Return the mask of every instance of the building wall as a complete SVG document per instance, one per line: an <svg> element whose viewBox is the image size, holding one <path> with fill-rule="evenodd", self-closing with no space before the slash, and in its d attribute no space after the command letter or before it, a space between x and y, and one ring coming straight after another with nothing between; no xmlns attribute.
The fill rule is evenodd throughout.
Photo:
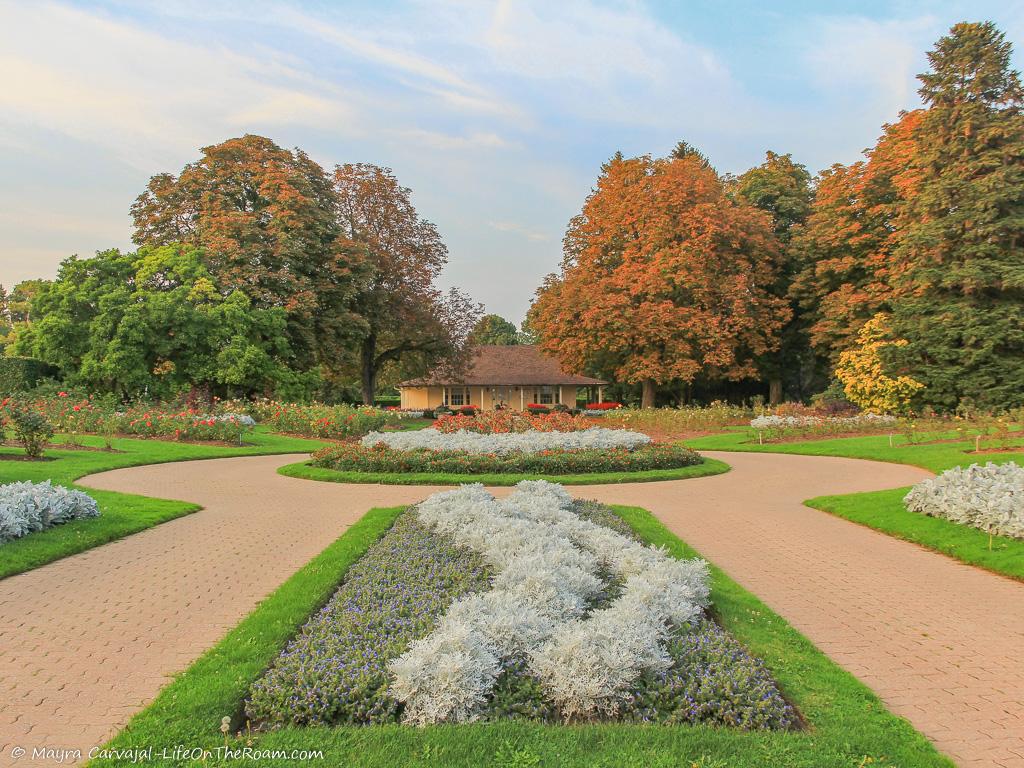
<svg viewBox="0 0 1024 768"><path fill-rule="evenodd" d="M485 410L493 410L498 402L504 401L511 409L519 410L531 403L540 403L542 387L530 385L522 386L510 385L505 387L469 386L469 403ZM401 387L401 407L409 409L431 409L441 406L444 401L444 387ZM560 402L570 407L575 407L578 387L572 386L560 386L554 385L552 394L554 403ZM559 388L561 396L559 400Z"/></svg>

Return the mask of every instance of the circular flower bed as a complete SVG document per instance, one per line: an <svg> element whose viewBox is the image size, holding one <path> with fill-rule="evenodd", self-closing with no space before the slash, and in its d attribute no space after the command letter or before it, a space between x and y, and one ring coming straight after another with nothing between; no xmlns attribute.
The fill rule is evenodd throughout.
<svg viewBox="0 0 1024 768"><path fill-rule="evenodd" d="M651 444L651 438L641 433L624 430L593 427L582 431L564 432L557 431L545 432L535 430L497 434L484 434L466 431L444 433L434 429L388 433L372 432L361 439L361 445L370 448L381 445L397 450L421 450L504 455L514 453L530 454L554 451L609 450L623 449L630 451Z"/></svg>
<svg viewBox="0 0 1024 768"><path fill-rule="evenodd" d="M703 460L698 453L679 445L651 444L634 450L617 449L547 450L534 452L479 453L451 450L434 451L429 449L399 450L380 444L370 447L356 443L328 447L312 455L315 466L345 471L384 473L450 473L454 474L521 473L556 475L608 472L634 472L657 469L671 469L700 464Z"/></svg>

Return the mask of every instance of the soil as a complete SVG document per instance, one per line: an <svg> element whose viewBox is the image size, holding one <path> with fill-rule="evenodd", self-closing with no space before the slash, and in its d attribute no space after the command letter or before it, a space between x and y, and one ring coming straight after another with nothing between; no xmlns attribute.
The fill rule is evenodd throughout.
<svg viewBox="0 0 1024 768"><path fill-rule="evenodd" d="M0 454L0 461L13 461L36 462L44 462L55 461L57 457L50 457L46 456L40 457L31 457L23 455L18 455Z"/></svg>

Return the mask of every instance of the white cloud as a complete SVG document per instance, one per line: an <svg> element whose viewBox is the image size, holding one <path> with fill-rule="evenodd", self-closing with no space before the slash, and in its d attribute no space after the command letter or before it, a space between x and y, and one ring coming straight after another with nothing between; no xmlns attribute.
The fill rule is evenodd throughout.
<svg viewBox="0 0 1024 768"><path fill-rule="evenodd" d="M277 61L251 58L224 48L212 48L168 38L135 25L52 3L24 4L0 3L0 68L5 74L5 86L0 91L0 105L9 120L16 118L26 125L34 124L109 148L130 165L151 172L195 153L195 148L243 131L258 123L343 126L351 122L352 111L340 89L292 69Z"/></svg>

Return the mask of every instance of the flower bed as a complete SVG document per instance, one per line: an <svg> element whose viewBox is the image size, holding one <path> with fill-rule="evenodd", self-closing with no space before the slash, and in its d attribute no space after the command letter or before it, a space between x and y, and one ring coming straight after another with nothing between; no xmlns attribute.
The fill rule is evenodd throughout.
<svg viewBox="0 0 1024 768"><path fill-rule="evenodd" d="M562 475L607 472L636 472L657 469L672 469L699 464L703 461L699 454L682 446L670 444L654 444L631 451L623 449L600 450L550 451L532 453L484 454L454 451L396 450L383 445L368 447L357 444L343 444L323 449L313 454L313 465L336 470L373 473L514 474Z"/></svg>
<svg viewBox="0 0 1024 768"><path fill-rule="evenodd" d="M5 401L4 406L9 409L19 408L40 414L53 424L56 431L67 435L96 434L110 435L121 434L144 438L166 438L183 441L196 441L200 440L239 442L245 433L255 425L255 420L247 414L223 411L211 412L149 404L138 404L130 406L117 405L111 401L88 397L77 397L63 391L55 397Z"/></svg>
<svg viewBox="0 0 1024 768"><path fill-rule="evenodd" d="M587 430L593 426L587 419L565 413L533 414L527 412L508 410L482 412L473 417L461 415L443 416L436 420L433 429L446 435L462 431L484 434L496 434L519 433L531 431L546 432L570 432Z"/></svg>
<svg viewBox="0 0 1024 768"><path fill-rule="evenodd" d="M275 407L265 408L262 422L275 431L317 438L341 439L361 436L390 424L398 423L405 416L399 411L388 411L372 407L339 405L331 406L318 404L304 405L285 403L274 403Z"/></svg>
<svg viewBox="0 0 1024 768"><path fill-rule="evenodd" d="M561 487L539 482L521 484L510 498L498 502L478 485L436 495L404 514L392 529L352 570L328 605L312 618L253 689L245 710L257 725L405 722L420 724L523 717L558 722L613 719L633 722L704 723L762 729L789 727L795 718L762 665L702 613L709 592L704 562L676 560L635 540L628 527L606 507L571 500Z"/></svg>
<svg viewBox="0 0 1024 768"><path fill-rule="evenodd" d="M749 422L750 427L757 432L760 442L797 437L825 437L839 434L869 432L896 427L898 419L894 416L869 413L863 413L850 416L787 415L775 414L760 415Z"/></svg>
<svg viewBox="0 0 1024 768"><path fill-rule="evenodd" d="M749 408L716 401L707 407L690 406L679 408L651 408L643 409L631 408L613 409L604 413L605 422L617 424L627 428L662 434L680 434L716 430L724 427L745 425L756 413ZM592 414L589 404L585 414Z"/></svg>
<svg viewBox="0 0 1024 768"><path fill-rule="evenodd" d="M990 462L983 466L973 464L967 468L953 467L935 478L922 481L914 486L904 499L908 510L935 517L941 517L958 523L975 527L992 534L1024 539L1024 468L1013 462L998 465Z"/></svg>
<svg viewBox="0 0 1024 768"><path fill-rule="evenodd" d="M84 492L53 485L48 480L38 483L27 481L0 485L0 544L60 524L79 519L97 517L100 513L96 501Z"/></svg>
<svg viewBox="0 0 1024 768"><path fill-rule="evenodd" d="M383 445L394 450L407 451L425 450L430 451L506 455L514 453L529 454L557 451L604 450L633 450L652 443L647 435L629 431L592 427L581 431L567 432L546 432L536 431L486 434L464 431L445 433L435 429L429 429L400 433L387 433L371 432L360 441L367 448Z"/></svg>

